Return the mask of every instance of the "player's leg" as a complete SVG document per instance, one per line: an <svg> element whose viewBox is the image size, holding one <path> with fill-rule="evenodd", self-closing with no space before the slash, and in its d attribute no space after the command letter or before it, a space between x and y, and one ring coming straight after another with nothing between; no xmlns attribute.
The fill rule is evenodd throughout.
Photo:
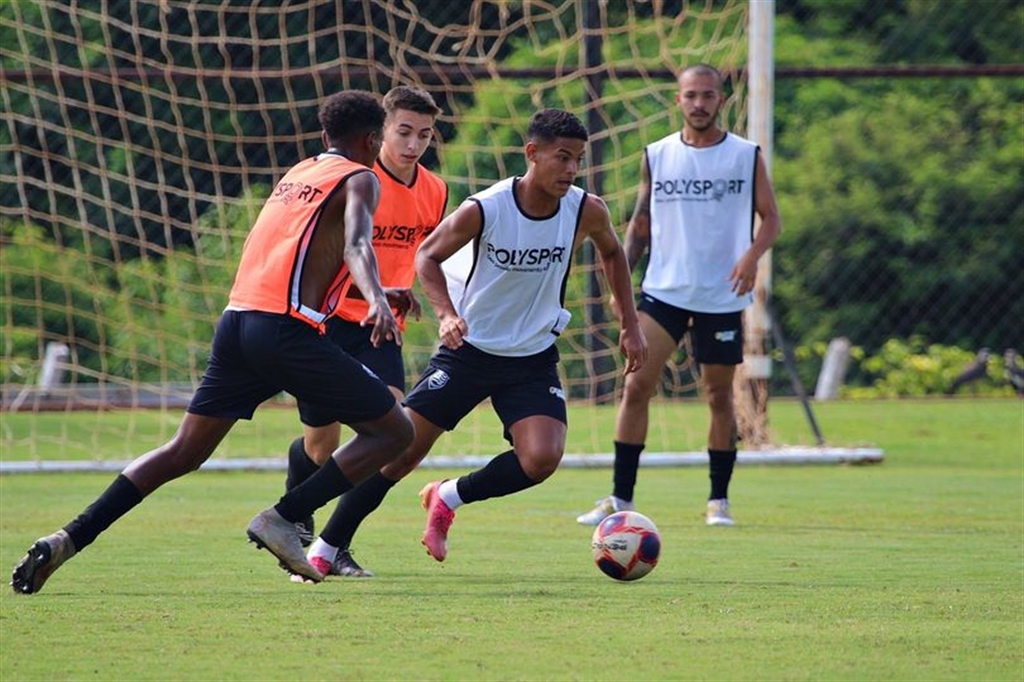
<svg viewBox="0 0 1024 682"><path fill-rule="evenodd" d="M438 438L444 433L444 429L434 424L413 410L407 408L406 412L413 424L415 434L412 444L395 460L387 464L377 472L343 495L320 535L310 548L309 557L315 567L330 566L327 575L337 575L351 577L371 577L373 573L361 568L351 555L351 541L362 522L378 508L393 487L415 469L430 451Z"/></svg>
<svg viewBox="0 0 1024 682"><path fill-rule="evenodd" d="M365 518L375 511L400 478L386 475L382 470L373 474L339 498L335 509L319 537L312 544L308 556L313 565L329 567L329 574L350 577L372 577L373 573L363 568L353 559L350 547L355 533ZM327 329L329 337L386 383L398 402L404 398L405 384L405 368L400 346L393 342L385 342L375 347L370 340L370 328L338 320ZM317 462L324 462L331 451L324 452L331 442L314 442L310 453ZM337 447L339 435L335 434L332 450ZM307 442L309 444L310 429L306 428Z"/></svg>
<svg viewBox="0 0 1024 682"><path fill-rule="evenodd" d="M707 505L706 520L708 525L734 525L729 505L728 494L737 454L736 437L736 422L733 391L736 364L742 363L743 336L741 312L721 314L699 314L694 317L694 353L701 367L701 383L710 411L708 443L710 491Z"/></svg>
<svg viewBox="0 0 1024 682"><path fill-rule="evenodd" d="M564 453L567 417L564 396L557 373L557 350L552 349L528 358L498 358L491 356L486 373L492 404L505 426L506 436L514 448L494 457L483 467L457 479L430 483L420 493L429 514L422 542L437 561L444 561L447 551L447 531L456 510L461 505L516 493L542 482L556 470Z"/></svg>
<svg viewBox="0 0 1024 682"><path fill-rule="evenodd" d="M302 484L286 492L276 505L258 514L249 525L248 535L259 546L265 546L292 571L318 581L323 576L310 565L303 552L295 524L308 517L330 500L344 493L399 455L412 440L412 425L386 386L359 363L327 339L300 327L282 325L275 334L263 337L263 347L251 349L250 354L283 389L296 397L302 423L315 428L341 422L349 424L357 434L334 451L329 459ZM275 351L281 345L288 347L288 353Z"/></svg>
<svg viewBox="0 0 1024 682"><path fill-rule="evenodd" d="M163 484L197 469L212 453L239 418L249 419L259 404L276 393L280 389L267 383L248 370L240 351L240 313L225 313L218 324L211 347L210 359L202 382L194 396L178 430L171 441L139 457L127 466L98 498L75 519L58 531L37 541L14 569L11 585L17 593L37 593L49 577L62 563L94 542L98 536Z"/></svg>
<svg viewBox="0 0 1024 682"><path fill-rule="evenodd" d="M287 460L286 491L295 488L309 478L331 455L340 443L341 426L337 422L319 427L303 426L303 435L295 439L289 446ZM311 515L299 522L300 538L303 546L309 546L315 538L315 518Z"/></svg>
<svg viewBox="0 0 1024 682"><path fill-rule="evenodd" d="M197 469L212 453L234 424L235 419L223 419L187 414L173 439L160 447L141 456L128 465L102 494L77 517L58 531L35 542L13 571L11 584L15 592L26 594L38 592L49 577L63 563L95 541L98 536L137 505L154 490L163 484Z"/></svg>
<svg viewBox="0 0 1024 682"><path fill-rule="evenodd" d="M638 312L639 323L648 343L648 360L638 371L626 375L622 394L616 415L612 495L597 501L593 509L577 518L577 522L584 525L595 525L615 511L634 508L633 500L641 453L645 446L649 421L649 403L656 392L664 366L675 351L686 328L685 322L679 320L684 314L659 302L659 310L652 311L649 303Z"/></svg>

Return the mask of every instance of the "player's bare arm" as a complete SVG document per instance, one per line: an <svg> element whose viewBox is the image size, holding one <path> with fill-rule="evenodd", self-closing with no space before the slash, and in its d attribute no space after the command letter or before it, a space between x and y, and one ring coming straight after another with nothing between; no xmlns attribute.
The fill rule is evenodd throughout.
<svg viewBox="0 0 1024 682"><path fill-rule="evenodd" d="M373 224L373 215L379 200L379 182L372 173L360 173L348 179L343 188L345 199L344 221L345 231L344 260L356 285L369 305L368 313L360 323L364 326L372 323L371 342L376 347L384 340L392 340L401 345L401 333L380 280L376 257L372 246Z"/></svg>
<svg viewBox="0 0 1024 682"><path fill-rule="evenodd" d="M640 327L633 299L632 280L625 252L612 225L608 209L602 198L588 194L581 219L580 236L592 240L600 257L604 275L618 304L621 329L619 340L620 350L626 358L625 374L634 372L646 362L648 352L646 339Z"/></svg>
<svg viewBox="0 0 1024 682"><path fill-rule="evenodd" d="M482 227L482 218L479 207L475 202L465 201L436 228L424 241L416 253L416 271L425 294L439 321L439 336L442 344L454 350L462 345L464 336L468 333L468 326L464 319L459 317L449 296L445 276L440 265L462 247L478 236Z"/></svg>
<svg viewBox="0 0 1024 682"><path fill-rule="evenodd" d="M641 164L641 179L638 190L638 194L633 214L627 227L624 242L624 249L630 273L634 271L640 259L649 246L650 242L650 216L651 186L647 158L645 154ZM616 318L621 320L622 316L621 306L617 297L612 294L609 303Z"/></svg>
<svg viewBox="0 0 1024 682"><path fill-rule="evenodd" d="M760 218L761 223L754 240L750 247L736 264L730 274L729 279L732 284L732 290L739 296L745 295L755 288L758 260L774 243L781 231L781 222L772 185L763 156L759 153L756 160L754 197L755 211Z"/></svg>
<svg viewBox="0 0 1024 682"><path fill-rule="evenodd" d="M651 197L651 187L649 167L647 158L645 153L641 165L641 176L636 203L625 235L624 248L631 273L634 269L650 243Z"/></svg>

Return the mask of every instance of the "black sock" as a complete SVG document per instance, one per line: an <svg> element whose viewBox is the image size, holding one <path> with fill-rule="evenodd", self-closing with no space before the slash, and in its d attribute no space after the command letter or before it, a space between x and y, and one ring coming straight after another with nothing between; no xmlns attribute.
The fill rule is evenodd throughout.
<svg viewBox="0 0 1024 682"><path fill-rule="evenodd" d="M364 519L378 508L390 490L397 482L386 478L378 472L341 496L335 510L320 535L323 540L329 544L342 549L348 548L356 531Z"/></svg>
<svg viewBox="0 0 1024 682"><path fill-rule="evenodd" d="M341 470L336 461L333 456L303 483L285 494L274 507L285 520L295 523L307 518L332 499L352 489L353 485Z"/></svg>
<svg viewBox="0 0 1024 682"><path fill-rule="evenodd" d="M632 444L615 441L614 446L615 450L613 482L613 495L617 498L628 502L633 500L634 492L639 464L640 455L645 446L644 444Z"/></svg>
<svg viewBox="0 0 1024 682"><path fill-rule="evenodd" d="M464 503L474 502L496 497L501 497L521 491L536 485L538 481L531 480L523 470L518 458L512 449L496 456L484 467L459 478L457 482L457 492Z"/></svg>
<svg viewBox="0 0 1024 682"><path fill-rule="evenodd" d="M309 456L304 447L304 438L300 437L291 443L288 452L288 466L286 482L286 491L296 487L313 475L319 467Z"/></svg>
<svg viewBox="0 0 1024 682"><path fill-rule="evenodd" d="M137 487L124 474L119 474L111 485L85 510L75 519L64 527L74 544L76 551L80 552L116 521L141 502L143 497Z"/></svg>
<svg viewBox="0 0 1024 682"><path fill-rule="evenodd" d="M708 499L723 499L728 497L728 489L737 455L736 450L720 450L708 449L709 457L709 476L711 483L711 491Z"/></svg>

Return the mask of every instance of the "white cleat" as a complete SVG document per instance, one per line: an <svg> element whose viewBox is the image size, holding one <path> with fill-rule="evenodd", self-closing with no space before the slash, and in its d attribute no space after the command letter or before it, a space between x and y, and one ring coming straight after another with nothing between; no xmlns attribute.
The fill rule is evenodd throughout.
<svg viewBox="0 0 1024 682"><path fill-rule="evenodd" d="M706 524L710 526L734 526L735 522L731 514L728 500L724 498L709 500L707 504L706 519Z"/></svg>
<svg viewBox="0 0 1024 682"><path fill-rule="evenodd" d="M597 526L604 519L614 513L620 511L631 511L635 509L634 502L627 502L613 496L609 496L596 502L596 506L590 511L577 517L577 522L582 525L593 526Z"/></svg>

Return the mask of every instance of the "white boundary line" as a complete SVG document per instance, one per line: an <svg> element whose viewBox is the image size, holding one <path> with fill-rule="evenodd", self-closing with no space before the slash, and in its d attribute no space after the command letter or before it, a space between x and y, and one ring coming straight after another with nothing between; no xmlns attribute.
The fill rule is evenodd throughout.
<svg viewBox="0 0 1024 682"><path fill-rule="evenodd" d="M792 447L779 449L738 452L737 463L744 465L880 464L884 457L883 450L876 448L841 448ZM129 461L0 461L0 474L94 472L114 472L123 470ZM284 471L288 461L284 458L271 458L253 459L209 459L200 469L204 471ZM707 452L651 452L641 455L641 466L645 468L697 466L707 465ZM489 462L492 456L464 456L430 455L420 464L420 468L477 468ZM563 457L561 468L610 468L614 460L613 453L586 454L568 454Z"/></svg>

